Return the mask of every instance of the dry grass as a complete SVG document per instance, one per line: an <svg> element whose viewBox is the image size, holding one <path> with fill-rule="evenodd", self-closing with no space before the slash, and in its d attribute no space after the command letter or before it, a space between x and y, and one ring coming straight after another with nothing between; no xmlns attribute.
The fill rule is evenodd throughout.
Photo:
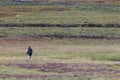
<svg viewBox="0 0 120 80"><path fill-rule="evenodd" d="M99 57L99 56L109 56L110 54L110 59L112 59L113 55L115 55L117 56L120 51L119 48L120 48L119 45L120 45L116 39L113 43L113 40L109 41L110 40L102 40L104 41L98 40L94 40L96 41L91 43L92 40L86 40L82 39L76 40L59 40L55 39L53 40L45 39L47 40L42 39L40 40L33 41L35 40L27 41L15 41L13 40L9 41L5 41L1 40L0 43L0 54L1 58L0 60L6 61L13 60L11 61L18 60L23 61L27 59L26 56L26 50L28 46L32 46L34 51L33 60L37 61L40 60L40 62L45 62L49 61L54 62L79 62L92 61L91 58L95 56L93 55L97 56L98 54L98 61L96 57L95 61L96 60L95 62L97 62L101 60L103 59L104 62L104 57L103 58ZM85 43L88 41L90 43ZM90 59L89 57L89 56L91 57ZM106 57L105 58L107 59ZM100 58L100 60L99 59Z"/></svg>
<svg viewBox="0 0 120 80"><path fill-rule="evenodd" d="M35 52L38 52L42 50L42 51L45 50L61 51L61 50L65 52L69 51L69 52L73 51L78 52L120 52L119 47L120 49L119 45L120 45L118 40L109 40L111 41L107 40L91 40L89 39L84 41L84 39L76 39L78 40L73 39L66 41L68 40L64 40L60 39L62 40L57 39L53 40L55 39L51 40L47 39L48 40L41 39L39 40L34 40L36 41L29 40L31 41L25 41L27 40L22 41L16 40L18 41L13 40L7 41L1 40L0 42L1 46L0 44L0 49L1 53L24 53L27 47L29 46L33 46L33 50L34 48ZM91 41L94 41L92 44ZM112 45L113 44L115 45Z"/></svg>

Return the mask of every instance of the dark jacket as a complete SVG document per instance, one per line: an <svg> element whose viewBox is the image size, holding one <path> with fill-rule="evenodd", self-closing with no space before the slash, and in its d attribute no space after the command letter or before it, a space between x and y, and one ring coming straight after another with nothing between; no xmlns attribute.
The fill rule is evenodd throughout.
<svg viewBox="0 0 120 80"><path fill-rule="evenodd" d="M32 56L32 52L33 52L32 48L28 48L27 53L27 55Z"/></svg>

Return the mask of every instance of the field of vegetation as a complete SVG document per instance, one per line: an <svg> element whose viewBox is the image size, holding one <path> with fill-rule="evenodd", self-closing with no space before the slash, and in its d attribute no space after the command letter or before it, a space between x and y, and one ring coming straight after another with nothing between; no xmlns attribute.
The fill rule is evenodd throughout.
<svg viewBox="0 0 120 80"><path fill-rule="evenodd" d="M98 2L94 1L88 2L90 0L86 0L82 3L74 3L70 0L70 2L66 2L69 0L61 0L61 2L56 2L56 0L48 0L48 2L12 2L12 0L0 0L0 80L120 80L120 8L119 1L117 0L112 4L112 0L108 1ZM30 61L26 54L26 50L28 46L32 46L33 50L33 55ZM81 1L83 0L78 0Z"/></svg>
<svg viewBox="0 0 120 80"><path fill-rule="evenodd" d="M26 24L30 23L39 24L37 23L50 24L87 24L91 23L96 24L119 24L120 22L120 15L119 17L120 11L120 5L110 4L77 4L75 5L50 5L30 6L8 6L0 7L0 24L9 24L26 23Z"/></svg>
<svg viewBox="0 0 120 80"><path fill-rule="evenodd" d="M0 37L3 38L19 38L17 39L22 38L37 38L35 39L40 38L58 38L63 39L65 38L70 39L74 38L73 39L79 38L77 39L81 38L90 39L120 39L120 28L105 28L89 27L1 27L0 30Z"/></svg>
<svg viewBox="0 0 120 80"><path fill-rule="evenodd" d="M33 40L5 40L1 40L0 43L0 69L1 67L0 74L0 80L17 80L15 79L22 80L35 80L33 79L40 80L119 80L120 76L120 67L119 63L116 62L120 60L119 52L120 54L119 48L120 44L120 40L110 40L102 39L104 40L94 39L46 39L37 39ZM34 50L33 54L32 59L29 61L26 54L26 49L30 44Z"/></svg>
<svg viewBox="0 0 120 80"><path fill-rule="evenodd" d="M83 3L78 4L66 3L62 3L58 2L57 4L53 3L51 4L47 2L45 4L41 2L14 2L11 0L0 0L1 5L0 10L0 24L18 24L22 23L31 24L29 23L38 24L72 24L91 24L89 23L96 24L119 24L120 18L119 14L120 12L120 5L118 4L89 4ZM21 3L21 5L16 5L12 3ZM38 3L38 5L36 4L34 5L33 3ZM7 5L2 5L5 4ZM27 4L28 3L30 4Z"/></svg>

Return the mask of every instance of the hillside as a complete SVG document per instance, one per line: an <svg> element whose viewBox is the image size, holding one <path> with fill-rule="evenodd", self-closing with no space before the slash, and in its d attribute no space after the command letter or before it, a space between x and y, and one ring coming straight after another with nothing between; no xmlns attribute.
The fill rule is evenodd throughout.
<svg viewBox="0 0 120 80"><path fill-rule="evenodd" d="M66 2L79 3L103 3L112 4L110 3L114 4L112 3L116 4L119 4L120 2L120 0L53 0L55 1L62 2Z"/></svg>
<svg viewBox="0 0 120 80"><path fill-rule="evenodd" d="M50 4L54 5L55 4L59 5L60 3L60 5L63 4L61 5L66 4L77 4L75 3L80 4L78 3L83 4L120 4L120 0L0 0L0 6L11 5L39 5L43 4L43 5L47 4L51 5Z"/></svg>
<svg viewBox="0 0 120 80"><path fill-rule="evenodd" d="M107 4L111 3L114 3L119 4L120 2L120 0L13 0L16 1L34 1L47 2L66 2L79 3L109 3Z"/></svg>

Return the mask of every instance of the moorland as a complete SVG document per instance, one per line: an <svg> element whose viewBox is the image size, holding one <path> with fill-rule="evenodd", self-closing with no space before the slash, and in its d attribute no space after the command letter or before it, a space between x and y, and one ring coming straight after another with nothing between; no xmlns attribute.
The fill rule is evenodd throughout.
<svg viewBox="0 0 120 80"><path fill-rule="evenodd" d="M55 0L37 1L26 1L4 0L0 0L0 80L119 80L120 78L120 4L120 0L101 0L103 1L95 0L75 0L73 3L73 0L63 0L59 1ZM32 46L33 50L33 57L29 60L26 54L26 50L28 46Z"/></svg>

